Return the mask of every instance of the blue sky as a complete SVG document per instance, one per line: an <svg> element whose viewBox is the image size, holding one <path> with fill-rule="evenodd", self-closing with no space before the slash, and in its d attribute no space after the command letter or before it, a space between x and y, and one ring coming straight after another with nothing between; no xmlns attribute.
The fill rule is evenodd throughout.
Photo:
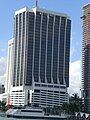
<svg viewBox="0 0 90 120"><path fill-rule="evenodd" d="M72 62L77 60L81 58L82 35L82 20L80 18L82 15L82 11L83 13L82 9L83 5L90 2L90 0L38 0L39 2L39 6L47 9L63 13L67 13L71 18L72 22L72 28L71 45L71 60ZM6 57L7 55L7 44L8 40L12 38L13 36L13 25L14 27L13 23L14 19L13 21L14 12L19 9L23 7L27 6L31 8L35 6L35 0L1 0L0 3L0 57Z"/></svg>

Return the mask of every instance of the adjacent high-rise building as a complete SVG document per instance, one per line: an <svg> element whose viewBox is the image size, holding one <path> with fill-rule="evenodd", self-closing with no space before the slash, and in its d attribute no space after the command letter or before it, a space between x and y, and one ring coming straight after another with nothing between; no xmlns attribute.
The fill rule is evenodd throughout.
<svg viewBox="0 0 90 120"><path fill-rule="evenodd" d="M85 110L86 112L90 112L90 4L88 4L84 6L83 9L83 17L82 15L83 23L83 36L82 51L82 88L83 92L84 104Z"/></svg>
<svg viewBox="0 0 90 120"><path fill-rule="evenodd" d="M11 87L11 83L13 80L13 69L14 55L14 38L13 38L9 40L8 43L8 49L7 62L7 68L6 75L7 73L6 78L5 89L5 93L8 93L9 95Z"/></svg>
<svg viewBox="0 0 90 120"><path fill-rule="evenodd" d="M12 81L13 88L12 86L11 100L13 105L23 105L20 96L18 100L18 95L21 96L20 94L22 94L25 99L24 105L25 104L31 103L33 104L37 104L42 107L58 105L62 105L64 102L68 102L68 96L67 89L69 86L69 65L70 45L70 38L71 22L70 17L66 14L59 13L43 9L38 8L38 7L31 9L25 7L25 8L22 9L15 12L14 25L14 37L15 41L14 48L14 56L13 83Z"/></svg>

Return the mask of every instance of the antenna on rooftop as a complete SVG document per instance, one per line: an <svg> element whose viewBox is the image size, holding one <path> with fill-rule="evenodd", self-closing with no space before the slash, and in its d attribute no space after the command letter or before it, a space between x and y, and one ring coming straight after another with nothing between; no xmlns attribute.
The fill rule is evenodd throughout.
<svg viewBox="0 0 90 120"><path fill-rule="evenodd" d="M38 7L38 0L36 0L36 7Z"/></svg>

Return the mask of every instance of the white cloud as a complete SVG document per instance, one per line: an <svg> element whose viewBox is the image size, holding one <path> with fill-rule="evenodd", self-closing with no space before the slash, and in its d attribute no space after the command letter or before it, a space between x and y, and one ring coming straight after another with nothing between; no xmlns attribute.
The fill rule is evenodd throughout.
<svg viewBox="0 0 90 120"><path fill-rule="evenodd" d="M6 58L2 57L0 57L0 84L3 83L3 85L6 77Z"/></svg>
<svg viewBox="0 0 90 120"><path fill-rule="evenodd" d="M5 52L7 50L0 47L0 52Z"/></svg>
<svg viewBox="0 0 90 120"><path fill-rule="evenodd" d="M70 58L71 60L72 56L74 56L76 50L75 47L72 47L70 50Z"/></svg>
<svg viewBox="0 0 90 120"><path fill-rule="evenodd" d="M69 87L70 85L69 90L69 94L72 95L74 93L78 93L78 95L80 95L81 81L81 61L80 60L70 63L70 70L69 74L70 82Z"/></svg>

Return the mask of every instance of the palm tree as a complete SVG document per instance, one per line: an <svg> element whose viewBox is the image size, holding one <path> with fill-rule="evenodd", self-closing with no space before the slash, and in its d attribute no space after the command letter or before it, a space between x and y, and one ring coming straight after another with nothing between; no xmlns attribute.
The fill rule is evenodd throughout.
<svg viewBox="0 0 90 120"><path fill-rule="evenodd" d="M82 99L80 98L79 97L77 93L74 94L69 98L69 102L72 103L76 104L77 107L78 105L78 111L82 111L83 104L82 103Z"/></svg>
<svg viewBox="0 0 90 120"><path fill-rule="evenodd" d="M69 103L64 103L62 106L62 108L65 112L66 113L73 115L75 115L75 112L80 112L82 108L82 101L80 97L79 99L78 93L77 95L76 93L72 95L69 100Z"/></svg>

